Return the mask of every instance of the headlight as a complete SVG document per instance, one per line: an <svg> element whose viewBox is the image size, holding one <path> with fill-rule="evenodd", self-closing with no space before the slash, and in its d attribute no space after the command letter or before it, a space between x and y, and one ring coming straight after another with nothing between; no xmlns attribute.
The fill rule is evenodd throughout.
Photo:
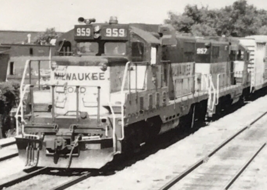
<svg viewBox="0 0 267 190"><path fill-rule="evenodd" d="M53 70L57 68L57 64L54 60L52 63L51 61L51 69Z"/></svg>

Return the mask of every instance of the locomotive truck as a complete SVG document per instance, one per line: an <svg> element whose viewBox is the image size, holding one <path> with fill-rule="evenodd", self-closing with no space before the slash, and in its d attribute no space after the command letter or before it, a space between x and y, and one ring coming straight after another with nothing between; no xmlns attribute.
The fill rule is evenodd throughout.
<svg viewBox="0 0 267 190"><path fill-rule="evenodd" d="M60 37L57 44L57 55L48 58L51 69L50 90L44 90L38 85L26 84L22 79L21 90L21 101L16 115L17 123L21 128L21 135L16 136L16 141L20 156L27 165L43 166L59 168L100 168L112 160L115 155L129 152L139 148L141 144L146 142L165 132L177 127L190 128L194 126L195 121L204 121L206 117L212 117L236 102L241 101L251 93L251 73L248 68L249 62L249 51L240 39L230 39L222 41L210 38L201 38L178 36L173 28L167 25L129 24L120 24L114 16L106 23L95 23L95 19L77 19L82 24L77 25L71 30ZM24 76L31 65L35 60L28 60L25 67ZM27 73L31 76L31 72Z"/></svg>

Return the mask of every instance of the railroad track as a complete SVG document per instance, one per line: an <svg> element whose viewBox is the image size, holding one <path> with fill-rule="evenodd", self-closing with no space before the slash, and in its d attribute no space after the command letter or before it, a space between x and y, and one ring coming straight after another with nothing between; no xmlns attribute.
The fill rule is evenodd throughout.
<svg viewBox="0 0 267 190"><path fill-rule="evenodd" d="M65 189L88 178L93 175L95 175L95 172L85 171L81 172L81 171L76 172L74 176L69 177L67 177L71 179L65 180L61 180L62 175L67 176L69 171L70 172L74 172L73 171L61 170L58 172L58 176L55 172L52 172L56 170L54 169L43 167L42 168L32 167L33 168L29 168L24 172L29 172L22 175L21 174L16 177L12 179L10 179L6 182L5 182L1 184L0 182L0 190L10 187L18 185L18 183L25 182L39 176L44 175L51 175L51 180L52 182L59 181L64 181L64 182L60 184L54 185L51 183L50 185L50 180L46 180L45 184L39 184L38 179L34 179L35 183L34 181L33 183L38 186L36 188L40 189L61 190ZM35 187L32 188L35 189Z"/></svg>
<svg viewBox="0 0 267 190"><path fill-rule="evenodd" d="M0 161L2 161L18 156L17 147L16 149L15 140L14 138L7 138L5 139L1 139L0 142Z"/></svg>
<svg viewBox="0 0 267 190"><path fill-rule="evenodd" d="M4 155L3 155L0 153L1 154L0 161L8 160L8 159L18 156L18 152L14 152L12 153L8 153Z"/></svg>
<svg viewBox="0 0 267 190"><path fill-rule="evenodd" d="M214 189L228 189L235 181L251 162L265 146L267 142L258 143L254 146L250 146L249 136L247 141L249 144L238 150L240 145L235 145L232 152L224 153L224 155L218 155L224 158L224 160L216 159L216 153L224 147L230 145L229 143L231 142L246 131L249 132L248 129L258 121L267 114L265 111L264 113L251 122L251 123L240 130L223 142L217 147L205 156L189 167L181 173L174 177L167 183L160 188L160 190L174 189L191 189L189 190L197 189L201 189L201 184L203 185L203 189L213 188L213 185L217 187ZM233 169L234 160L240 162L241 158L243 159L242 165L238 165L238 167ZM255 128L253 134L264 134L264 130L259 130ZM223 172L235 171L230 175L224 175ZM222 161L226 163L221 166L217 164ZM218 171L222 173L213 172ZM236 154L236 157L232 156ZM226 179L220 179L224 177ZM221 182L224 181L224 184Z"/></svg>
<svg viewBox="0 0 267 190"><path fill-rule="evenodd" d="M9 137L11 138L0 139L0 149L4 147L5 147L15 144L15 138L13 138Z"/></svg>

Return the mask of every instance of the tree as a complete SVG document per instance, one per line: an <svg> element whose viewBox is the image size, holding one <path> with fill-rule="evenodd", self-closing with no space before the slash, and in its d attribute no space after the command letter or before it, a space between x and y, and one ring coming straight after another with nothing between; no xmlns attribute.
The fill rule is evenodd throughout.
<svg viewBox="0 0 267 190"><path fill-rule="evenodd" d="M55 28L47 28L46 31L37 36L36 41L35 39L35 44L46 45L51 43L49 42L53 39L57 39L59 37L59 33L55 31Z"/></svg>
<svg viewBox="0 0 267 190"><path fill-rule="evenodd" d="M169 18L165 22L173 25L176 30L181 33L190 33L194 35L203 36L209 35L218 36L235 36L240 37L250 35L261 34L265 34L267 23L267 10L259 10L252 5L248 5L247 0L236 0L231 6L227 6L223 8L219 9L210 9L207 7L200 7L200 8L196 5L187 5L184 10L183 14L176 14L172 12L168 12Z"/></svg>
<svg viewBox="0 0 267 190"><path fill-rule="evenodd" d="M10 125L9 121L10 119L9 115L11 110L14 106L18 104L19 96L19 85L18 83L10 82L2 82L4 83L0 83L0 138L3 137L5 137L6 132L10 129Z"/></svg>
<svg viewBox="0 0 267 190"><path fill-rule="evenodd" d="M258 34L263 35L267 35L267 25L263 25L265 26L260 27L257 32Z"/></svg>
<svg viewBox="0 0 267 190"><path fill-rule="evenodd" d="M191 31L191 27L194 23L194 20L191 18L185 15L177 15L171 12L169 12L169 19L165 20L166 25L167 24L171 24L178 32L183 33L189 33Z"/></svg>
<svg viewBox="0 0 267 190"><path fill-rule="evenodd" d="M206 24L196 24L192 26L192 34L195 36L217 36L217 33L215 29Z"/></svg>

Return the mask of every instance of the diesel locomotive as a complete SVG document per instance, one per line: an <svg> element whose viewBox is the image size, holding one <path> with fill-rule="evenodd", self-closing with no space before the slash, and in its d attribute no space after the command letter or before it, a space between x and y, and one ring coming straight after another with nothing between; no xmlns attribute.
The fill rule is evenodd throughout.
<svg viewBox="0 0 267 190"><path fill-rule="evenodd" d="M255 90L257 85L266 86L265 62L265 54L261 54L260 63L253 62L250 49L253 42L253 49L257 48L257 42L254 37L238 39L234 38L222 39L178 36L173 28L167 25L127 24L119 24L116 17L111 17L108 23L95 23L95 19L77 19L82 24L77 25L58 39L56 56L50 56L48 60L51 71L49 89L40 89L40 82L35 85L31 82L30 66L38 59L27 60L23 76L30 76L27 85L23 78L21 85L21 98L18 110L16 114L18 132L16 142L19 152L19 156L29 165L63 168L101 168L113 159L115 155L138 149L140 145L171 129L178 127L192 128L196 121L203 121L221 112L233 104L244 99ZM256 65L262 65L261 76L257 75L255 71ZM256 76L261 78L255 86Z"/></svg>

